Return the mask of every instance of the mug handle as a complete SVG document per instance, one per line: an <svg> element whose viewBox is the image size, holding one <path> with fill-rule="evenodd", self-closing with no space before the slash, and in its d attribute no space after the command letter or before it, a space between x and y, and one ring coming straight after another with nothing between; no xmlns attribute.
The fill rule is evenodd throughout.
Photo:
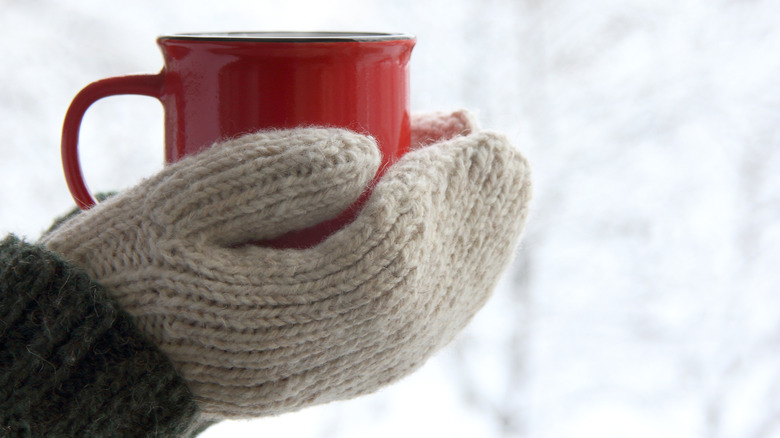
<svg viewBox="0 0 780 438"><path fill-rule="evenodd" d="M102 98L114 95L133 94L161 98L164 79L164 71L156 74L129 75L100 80L92 83L81 90L74 98L66 113L63 126L61 145L61 154L66 182L71 193L79 208L85 211L98 203L86 187L78 157L78 142L81 123L84 115L88 108L96 101Z"/></svg>

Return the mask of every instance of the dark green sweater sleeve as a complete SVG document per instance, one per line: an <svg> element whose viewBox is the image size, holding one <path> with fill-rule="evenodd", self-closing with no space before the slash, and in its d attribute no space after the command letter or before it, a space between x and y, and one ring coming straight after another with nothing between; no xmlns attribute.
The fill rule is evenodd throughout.
<svg viewBox="0 0 780 438"><path fill-rule="evenodd" d="M82 271L70 265L45 248L29 244L11 236L0 242L0 436L25 437L135 437L152 436L161 437L190 435L197 416L197 407L183 379L177 375L168 359L135 328L129 316Z"/></svg>

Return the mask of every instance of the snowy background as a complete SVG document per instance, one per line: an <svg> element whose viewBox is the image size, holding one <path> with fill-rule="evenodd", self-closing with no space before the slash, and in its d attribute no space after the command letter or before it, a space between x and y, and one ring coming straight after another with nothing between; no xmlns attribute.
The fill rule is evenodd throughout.
<svg viewBox="0 0 780 438"><path fill-rule="evenodd" d="M374 395L273 418L224 423L210 429L204 437L282 436L287 437L780 437L780 99L780 2L769 0L419 0L253 1L137 0L132 2L27 0L0 0L0 233L12 232L34 240L53 218L73 206L62 176L58 149L62 117L72 97L88 82L119 74L159 71L162 61L153 39L163 33L215 30L362 30L411 32L420 38L412 59L413 107L418 110L468 108L477 113L484 127L506 133L533 163L536 188L531 220L517 258L491 302L456 341L413 376ZM88 112L82 131L82 160L89 186L101 190L120 189L162 168L162 109L155 100L141 97L118 97L100 101Z"/></svg>

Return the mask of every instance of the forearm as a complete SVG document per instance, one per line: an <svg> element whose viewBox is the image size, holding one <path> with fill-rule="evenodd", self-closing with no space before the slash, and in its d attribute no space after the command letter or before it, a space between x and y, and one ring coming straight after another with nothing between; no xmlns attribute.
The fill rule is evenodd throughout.
<svg viewBox="0 0 780 438"><path fill-rule="evenodd" d="M87 275L44 248L26 243L10 235L0 243L0 435L23 436L182 436L191 432L198 415L191 393L165 356L135 328L130 318Z"/></svg>

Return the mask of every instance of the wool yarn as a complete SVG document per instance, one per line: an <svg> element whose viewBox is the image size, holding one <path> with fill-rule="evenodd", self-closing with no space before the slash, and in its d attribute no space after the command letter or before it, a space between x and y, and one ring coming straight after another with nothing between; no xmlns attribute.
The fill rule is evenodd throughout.
<svg viewBox="0 0 780 438"><path fill-rule="evenodd" d="M420 116L414 118L415 148L387 170L356 219L315 247L298 250L269 248L241 243L267 239L329 219L354 202L370 183L381 160L372 139L345 130L314 128L262 132L227 141L170 166L151 179L71 219L45 237L43 244L85 270L132 316L137 327L164 351L188 384L205 417L212 420L279 414L312 405L367 394L412 372L457 334L487 300L501 273L511 259L526 219L532 190L527 160L500 134L477 131L463 112L452 115Z"/></svg>
<svg viewBox="0 0 780 438"><path fill-rule="evenodd" d="M82 271L68 264L52 252L10 236L0 242L0 437L7 437L146 436L149 430L159 437L181 437L196 433L198 409L186 384L163 353L134 327L130 317Z"/></svg>

